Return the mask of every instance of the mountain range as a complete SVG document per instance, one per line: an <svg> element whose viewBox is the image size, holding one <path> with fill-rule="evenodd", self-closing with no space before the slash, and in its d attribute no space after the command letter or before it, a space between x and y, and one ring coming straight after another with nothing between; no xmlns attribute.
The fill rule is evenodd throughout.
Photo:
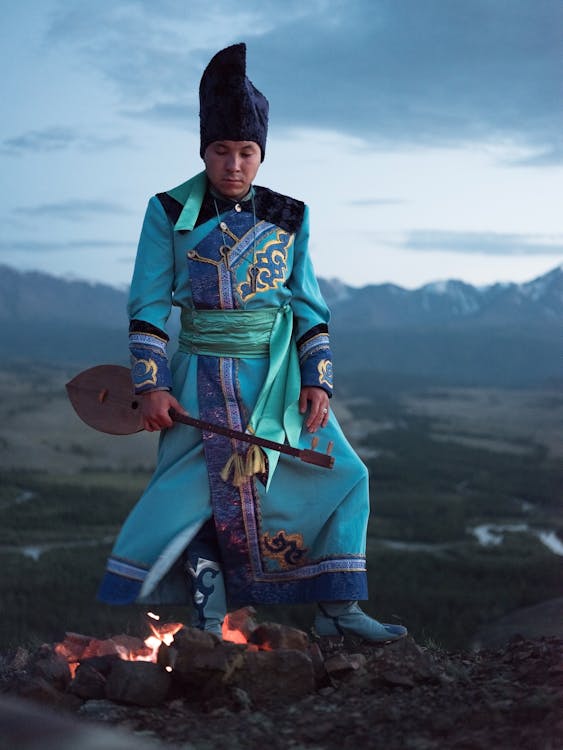
<svg viewBox="0 0 563 750"><path fill-rule="evenodd" d="M397 384L414 381L435 384L479 385L523 387L562 379L563 265L542 276L523 284L511 283L477 287L455 280L431 283L412 291L392 284L369 285L361 288L350 287L338 280L320 280L321 290L332 311L331 330L337 373L346 379L375 380ZM83 366L104 362L127 362L127 322L125 308L127 290L97 283L65 279L38 272L23 272L8 266L0 266L0 318L3 334L0 338L0 351L4 363L37 362ZM171 325L172 335L178 324L174 316Z"/></svg>

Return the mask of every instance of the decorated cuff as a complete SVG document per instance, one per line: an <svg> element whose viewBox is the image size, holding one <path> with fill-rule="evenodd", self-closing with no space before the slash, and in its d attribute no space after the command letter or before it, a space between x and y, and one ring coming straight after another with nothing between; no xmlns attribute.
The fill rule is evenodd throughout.
<svg viewBox="0 0 563 750"><path fill-rule="evenodd" d="M328 333L328 327L324 324L320 324L309 331L299 339L297 344L301 373L302 386L322 387L331 398L333 390L333 381L332 358Z"/></svg>
<svg viewBox="0 0 563 750"><path fill-rule="evenodd" d="M155 390L170 390L172 386L172 379L166 353L166 344L169 338L163 331L140 321L132 321L129 336L129 346L131 357L131 373L136 395Z"/></svg>

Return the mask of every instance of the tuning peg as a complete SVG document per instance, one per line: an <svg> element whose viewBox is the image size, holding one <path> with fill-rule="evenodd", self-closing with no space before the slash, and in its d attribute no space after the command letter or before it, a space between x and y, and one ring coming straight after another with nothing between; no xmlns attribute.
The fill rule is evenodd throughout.
<svg viewBox="0 0 563 750"><path fill-rule="evenodd" d="M317 448L319 442L319 438L316 436L312 438L311 445L311 449L314 450Z"/></svg>
<svg viewBox="0 0 563 750"><path fill-rule="evenodd" d="M329 456L332 452L334 446L334 442L330 440L327 446L327 453Z"/></svg>

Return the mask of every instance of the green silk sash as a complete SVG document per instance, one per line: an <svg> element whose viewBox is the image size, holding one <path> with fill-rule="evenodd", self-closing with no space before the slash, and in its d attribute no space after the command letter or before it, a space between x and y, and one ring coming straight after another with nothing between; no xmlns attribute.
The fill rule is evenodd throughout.
<svg viewBox="0 0 563 750"><path fill-rule="evenodd" d="M301 432L303 419L298 406L301 384L300 370L296 346L292 337L293 329L293 313L289 304L278 308L266 308L255 310L204 310L184 309L181 315L182 331L180 335L179 351L210 356L253 358L269 357L269 367L267 375L259 394L247 427L247 432L281 443L286 442L296 447ZM279 458L279 451L264 449L269 461L268 489Z"/></svg>

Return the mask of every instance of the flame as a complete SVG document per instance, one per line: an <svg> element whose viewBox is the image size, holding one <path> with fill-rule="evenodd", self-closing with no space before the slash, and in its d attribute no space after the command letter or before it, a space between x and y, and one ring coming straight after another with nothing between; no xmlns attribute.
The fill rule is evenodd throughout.
<svg viewBox="0 0 563 750"><path fill-rule="evenodd" d="M143 640L127 635L119 635L103 640L75 633L66 633L64 641L55 644L55 652L66 660L73 679L80 663L88 658L113 655L127 661L144 661L157 663L159 648L163 643L168 646L172 644L175 634L185 626L181 623L160 623L160 616L152 612L147 612L147 624L151 633ZM249 643L250 635L256 627L254 619L255 610L247 606L227 615L222 627L223 639L231 643L246 644L249 650L267 649L269 644L256 645ZM166 671L172 671L172 666L165 666Z"/></svg>
<svg viewBox="0 0 563 750"><path fill-rule="evenodd" d="M224 623L222 627L222 632L223 640L228 641L233 643L244 644L248 643L247 639L243 632L239 631L241 630L227 628Z"/></svg>
<svg viewBox="0 0 563 750"><path fill-rule="evenodd" d="M148 624L152 634L144 640L145 646L151 651L147 656L137 655L130 660L139 660L156 662L159 649L162 643L169 645L173 642L175 634L183 627L183 623L165 623L159 626L150 621L153 620L158 623L161 616L151 612L147 612ZM171 671L171 667L166 667L167 671Z"/></svg>
<svg viewBox="0 0 563 750"><path fill-rule="evenodd" d="M222 632L223 640L240 644L248 644L250 635L256 626L254 619L255 611L252 607L245 607L227 614L222 625Z"/></svg>
<svg viewBox="0 0 563 750"><path fill-rule="evenodd" d="M127 635L120 635L102 640L74 633L66 633L64 641L55 644L54 651L67 661L72 679L74 678L78 667L82 661L93 657L114 655L125 661L140 661L157 662L158 651L162 643L168 645L172 643L175 634L183 627L183 623L158 623L159 616L152 613L146 613L149 618L148 623L151 633L144 641ZM171 667L166 667L167 671L171 671Z"/></svg>

